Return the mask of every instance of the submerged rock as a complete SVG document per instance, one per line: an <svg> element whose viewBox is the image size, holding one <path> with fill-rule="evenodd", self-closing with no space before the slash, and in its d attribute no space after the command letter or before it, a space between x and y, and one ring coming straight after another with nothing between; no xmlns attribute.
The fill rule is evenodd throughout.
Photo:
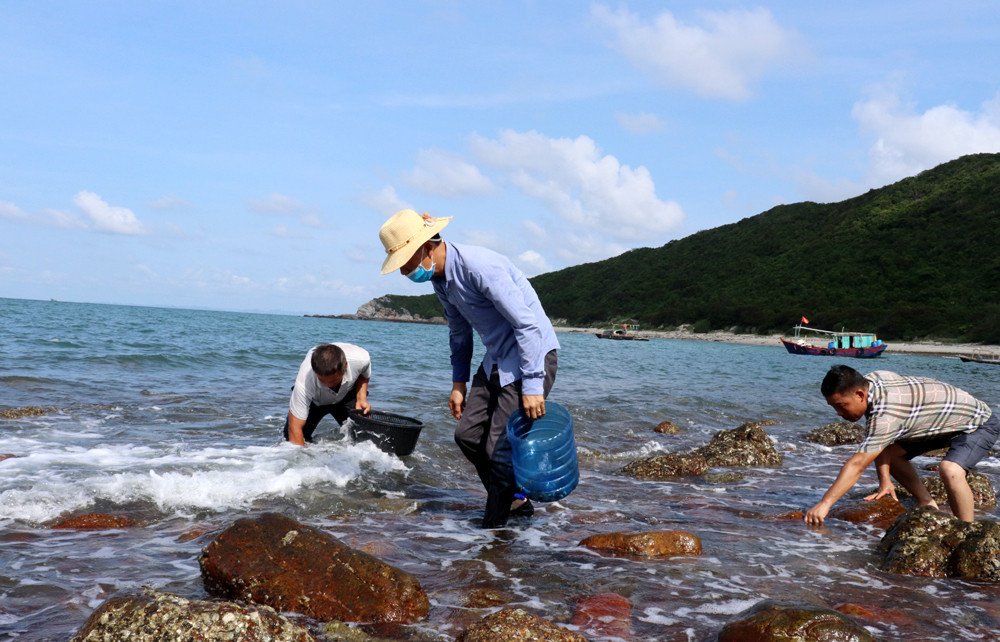
<svg viewBox="0 0 1000 642"><path fill-rule="evenodd" d="M858 524L871 524L883 528L889 527L898 516L906 511L906 507L896 500L889 496L884 496L875 501L859 501L834 508L830 513L830 517Z"/></svg>
<svg viewBox="0 0 1000 642"><path fill-rule="evenodd" d="M773 442L763 429L764 425L774 425L774 421L764 421L760 422L748 422L735 429L718 432L707 445L692 451L692 455L705 457L710 467L775 467L783 465L783 456L776 449Z"/></svg>
<svg viewBox="0 0 1000 642"><path fill-rule="evenodd" d="M113 597L103 603L88 619L70 642L158 642L166 640L202 640L207 642L239 640L254 640L260 642L316 642L316 638L305 629L266 606L248 606L232 602L189 600L178 596L149 589L138 593Z"/></svg>
<svg viewBox="0 0 1000 642"><path fill-rule="evenodd" d="M557 625L550 621L518 609L505 608L484 618L470 626L456 638L456 642L587 642L586 638Z"/></svg>
<svg viewBox="0 0 1000 642"><path fill-rule="evenodd" d="M847 422L835 422L805 433L802 438L807 441L831 447L850 444L859 444L864 440L865 428L859 424Z"/></svg>
<svg viewBox="0 0 1000 642"><path fill-rule="evenodd" d="M809 604L765 600L745 610L723 628L718 637L719 642L732 642L752 640L774 640L810 642L872 642L875 638L862 626L846 615L837 611Z"/></svg>
<svg viewBox="0 0 1000 642"><path fill-rule="evenodd" d="M929 507L912 508L899 517L882 538L878 548L886 556L881 566L883 570L901 574L931 577L952 577L996 582L1000 581L1000 524L993 521L964 522Z"/></svg>
<svg viewBox="0 0 1000 642"><path fill-rule="evenodd" d="M641 533L619 532L607 533L590 536L581 541L580 545L602 553L620 556L669 557L680 556L696 556L702 554L702 543L696 535L681 531L650 531Z"/></svg>
<svg viewBox="0 0 1000 642"><path fill-rule="evenodd" d="M680 434L680 429L677 425L672 422L668 421L664 421L657 425L654 429L655 432L665 434Z"/></svg>
<svg viewBox="0 0 1000 642"><path fill-rule="evenodd" d="M31 416L38 416L46 414L49 410L48 409L36 406L27 406L23 407L17 407L0 410L0 418L7 419L16 419Z"/></svg>
<svg viewBox="0 0 1000 642"><path fill-rule="evenodd" d="M621 468L619 472L629 476L647 480L668 480L686 476L694 476L703 474L710 468L705 457L672 453L668 453L633 461Z"/></svg>
<svg viewBox="0 0 1000 642"><path fill-rule="evenodd" d="M603 638L630 640L633 636L631 620L632 605L628 599L616 593L604 593L585 597L577 602L571 624L578 627L586 633Z"/></svg>
<svg viewBox="0 0 1000 642"><path fill-rule="evenodd" d="M138 523L128 516L99 513L91 513L93 514L78 515L65 518L51 525L51 529L105 530L137 527Z"/></svg>
<svg viewBox="0 0 1000 642"><path fill-rule="evenodd" d="M334 619L352 622L410 623L425 617L429 609L428 598L415 577L361 551L353 550L328 533L275 513L266 513L258 517L239 519L219 535L202 552L199 560L206 589L214 595L272 606L278 610L300 613L322 620Z"/></svg>

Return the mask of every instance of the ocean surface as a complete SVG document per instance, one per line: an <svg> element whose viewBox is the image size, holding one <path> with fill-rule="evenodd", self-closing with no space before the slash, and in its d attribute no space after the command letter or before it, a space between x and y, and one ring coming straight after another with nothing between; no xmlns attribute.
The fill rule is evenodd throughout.
<svg viewBox="0 0 1000 642"><path fill-rule="evenodd" d="M448 640L491 611L468 606L471 593L488 588L515 605L567 626L578 599L607 591L630 599L635 640L710 640L733 615L765 598L826 604L859 603L892 615L870 629L881 639L960 640L995 639L1000 627L1000 590L997 585L893 575L877 570L879 529L831 520L821 529L766 517L810 508L821 496L854 449L825 447L803 441L802 433L838 420L817 390L833 359L788 355L782 348L675 340L612 343L587 334L560 333L559 373L550 399L568 407L574 418L581 473L579 488L560 502L538 505L534 518L514 518L507 529L486 532L476 527L486 495L453 441L454 422L447 410L450 376L446 327L287 316L0 299L0 409L37 405L49 410L42 416L0 420L0 454L16 455L0 462L0 639L67 640L101 602L120 590L148 586L192 598L205 599L197 558L215 534L240 517L273 510L314 525L417 576L433 603L427 620L402 630L403 639ZM285 444L280 435L296 370L309 347L333 340L364 346L374 358L370 397L374 408L418 418L426 424L413 454L401 459L343 437L331 417L320 424L317 443L305 449ZM744 469L742 481L718 484L701 478L665 483L637 481L615 473L633 459L665 452L683 452L707 443L716 432L760 419L777 422L765 428L785 457L782 468ZM605 558L577 545L596 532L680 529L698 535L705 549L701 557L651 560ZM893 355L875 361L847 360L864 372L877 368L934 377L962 387L1000 409L1000 368L939 357ZM141 527L96 532L50 529L57 519L93 511L130 515ZM1000 461L988 457L978 469L1000 485ZM668 419L682 428L678 436L653 433L653 426ZM861 497L876 486L870 470L849 498ZM998 520L996 508L977 517Z"/></svg>

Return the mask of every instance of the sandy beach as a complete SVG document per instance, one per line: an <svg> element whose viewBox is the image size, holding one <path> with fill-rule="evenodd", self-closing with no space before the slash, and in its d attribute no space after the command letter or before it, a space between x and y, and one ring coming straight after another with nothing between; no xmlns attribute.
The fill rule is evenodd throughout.
<svg viewBox="0 0 1000 642"><path fill-rule="evenodd" d="M971 356L975 355L986 356L1000 355L1000 346L995 345L949 342L944 341L908 342L886 341L888 345L887 352L902 354L917 354L947 357ZM716 331L705 333L696 333L682 329L671 331L637 331L633 333L641 337L705 341L781 347L778 334L770 335L740 334L722 331ZM557 332L600 334L601 329L593 328L555 327Z"/></svg>

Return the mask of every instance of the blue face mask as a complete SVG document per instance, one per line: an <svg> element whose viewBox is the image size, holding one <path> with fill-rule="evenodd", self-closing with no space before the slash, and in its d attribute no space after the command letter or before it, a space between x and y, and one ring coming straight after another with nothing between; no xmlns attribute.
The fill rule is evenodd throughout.
<svg viewBox="0 0 1000 642"><path fill-rule="evenodd" d="M423 267L422 263L424 259L423 250L422 255L421 262L413 271L406 275L410 280L416 283L423 283L428 281L433 277L435 266L433 260L430 268L428 269Z"/></svg>

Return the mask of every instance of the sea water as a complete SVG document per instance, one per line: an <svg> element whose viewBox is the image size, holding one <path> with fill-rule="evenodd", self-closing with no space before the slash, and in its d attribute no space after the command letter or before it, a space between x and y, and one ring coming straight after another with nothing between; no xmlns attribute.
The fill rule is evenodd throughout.
<svg viewBox="0 0 1000 642"><path fill-rule="evenodd" d="M0 465L0 638L31 640L67 640L102 602L119 591L147 586L197 599L206 598L196 557L215 535L238 518L273 510L318 527L418 577L433 604L426 621L400 630L401 639L450 639L490 611L468 604L471 593L488 588L507 602L568 626L577 600L596 593L615 592L630 599L636 640L700 640L712 638L730 617L765 598L833 605L850 602L884 610L888 617L871 631L884 639L983 640L1000 629L1000 590L992 584L901 576L879 571L875 552L882 530L831 520L819 529L766 518L809 508L820 498L854 449L825 447L802 440L802 433L838 420L817 391L831 358L788 355L780 346L749 346L697 341L608 342L587 334L561 333L560 369L551 396L573 415L580 470L579 487L559 502L537 505L534 518L515 518L506 530L477 529L486 495L453 440L454 421L446 408L451 381L446 327L289 316L0 299L0 408L42 406L46 414L0 421ZM374 359L369 399L374 408L417 418L425 424L414 454L401 459L345 438L330 417L320 424L315 445L300 449L281 440L291 383L308 348L332 340L363 345ZM637 481L616 472L633 459L668 452L684 452L707 443L716 432L760 419L776 422L766 428L785 460L780 468L740 469L743 479L719 483L705 477L668 482ZM1000 410L1000 368L939 357L894 355L892 347L877 361L847 360L860 370L883 369L934 377L962 387ZM703 541L700 557L653 560L606 558L578 545L595 532L659 530L688 530ZM62 517L95 512L130 515L140 527L102 531L51 530L50 525ZM1000 461L990 456L978 468L999 484ZM679 435L656 434L652 427L668 419L682 428ZM871 470L845 502L876 487ZM978 517L998 519L996 508Z"/></svg>

